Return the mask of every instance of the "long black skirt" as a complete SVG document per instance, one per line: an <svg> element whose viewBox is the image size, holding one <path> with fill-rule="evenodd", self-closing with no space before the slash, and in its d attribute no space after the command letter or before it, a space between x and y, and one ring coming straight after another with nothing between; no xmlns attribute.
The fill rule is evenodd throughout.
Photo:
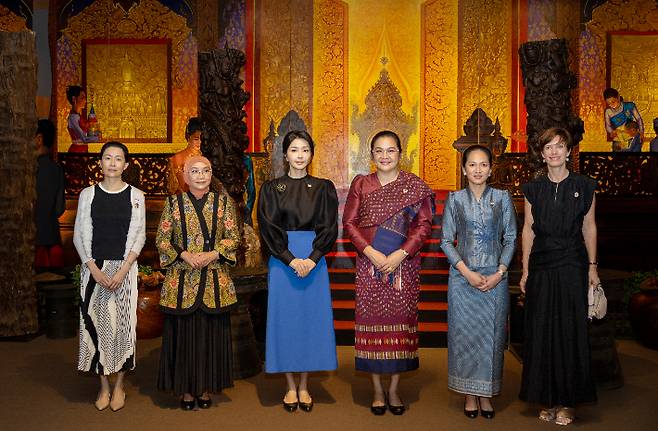
<svg viewBox="0 0 658 431"><path fill-rule="evenodd" d="M587 325L587 291L588 281L587 268L570 265L565 265L561 267L541 269L531 267L526 286L525 315L523 354L523 370L520 394L522 400L550 407L556 406L575 407L577 404L596 401L595 384L590 371L590 355Z"/></svg>
<svg viewBox="0 0 658 431"><path fill-rule="evenodd" d="M165 315L157 386L159 390L170 391L179 396L188 393L194 396L201 396L204 392L215 393L221 392L224 388L233 386L232 369L232 352L230 318L230 313L214 314L209 314L197 309L194 313L187 315Z"/></svg>

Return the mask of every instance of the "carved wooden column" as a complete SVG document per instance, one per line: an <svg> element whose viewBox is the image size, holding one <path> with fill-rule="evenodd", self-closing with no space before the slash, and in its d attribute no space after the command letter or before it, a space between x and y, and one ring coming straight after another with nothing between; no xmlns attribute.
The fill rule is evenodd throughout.
<svg viewBox="0 0 658 431"><path fill-rule="evenodd" d="M33 139L37 121L35 105L37 87L35 41L34 33L24 31L12 33L0 32L0 82L0 152L0 170L3 178L0 182L0 218L3 222L2 235L2 246L0 250L0 330L0 336L12 336L29 334L37 331L37 296L33 276L35 230L33 212L33 206L36 195L36 180L35 176L36 160Z"/></svg>
<svg viewBox="0 0 658 431"><path fill-rule="evenodd" d="M525 101L528 117L527 123L528 149L533 161L537 167L541 166L537 142L538 138L543 131L551 127L561 127L567 129L571 134L574 146L572 153L573 167L577 169L578 145L582 139L584 131L583 121L575 114L572 106L571 91L577 87L577 80L574 74L568 69L568 50L566 41L562 38L542 41L524 43L519 49L525 94Z"/></svg>

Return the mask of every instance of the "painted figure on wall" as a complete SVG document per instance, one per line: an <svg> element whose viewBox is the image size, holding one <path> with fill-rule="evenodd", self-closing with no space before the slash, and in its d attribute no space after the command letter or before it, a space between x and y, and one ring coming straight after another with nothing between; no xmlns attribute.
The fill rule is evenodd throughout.
<svg viewBox="0 0 658 431"><path fill-rule="evenodd" d="M644 127L642 118L634 102L625 102L617 90L613 88L606 88L603 93L604 98L607 106L604 112L604 118L606 130L612 140L612 151L619 151L630 146L627 144L634 138L627 129L627 124L631 121L635 121L640 135L640 146L644 136Z"/></svg>
<svg viewBox="0 0 658 431"><path fill-rule="evenodd" d="M68 116L67 123L67 127L72 143L67 152L86 153L88 150L88 143L98 141L97 137L93 136L88 136L89 125L87 119L84 115L83 111L86 106L86 92L78 85L68 86L66 92L67 99L71 105L71 110Z"/></svg>

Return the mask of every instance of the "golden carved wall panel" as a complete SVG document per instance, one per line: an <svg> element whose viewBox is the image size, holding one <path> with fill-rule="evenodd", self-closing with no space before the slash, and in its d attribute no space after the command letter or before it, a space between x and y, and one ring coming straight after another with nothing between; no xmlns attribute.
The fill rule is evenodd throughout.
<svg viewBox="0 0 658 431"><path fill-rule="evenodd" d="M640 32L645 31L658 31L658 6L654 0L609 0L594 10L592 20L588 23L580 38L580 70L579 77L580 99L580 116L585 122L585 134L580 146L582 151L610 151L610 143L606 141L606 135L603 118L604 104L602 93L607 86L606 78L607 74L606 66L607 56L607 38L609 32L624 31ZM642 112L648 136L652 136L651 129L651 118L646 117L650 114ZM620 93L627 100L634 101L642 99L642 94L627 93ZM654 85L656 79L654 75L652 85L647 81L634 83L628 89ZM645 52L639 54L648 61L651 54L655 55L655 51ZM655 75L655 56L650 69ZM643 79L639 74L637 80Z"/></svg>
<svg viewBox="0 0 658 431"><path fill-rule="evenodd" d="M429 0L422 5L422 55L421 130L421 150L422 176L431 187L437 189L454 189L456 185L456 166L457 154L452 144L459 134L457 119L457 81L458 65L457 61L458 45L458 0Z"/></svg>
<svg viewBox="0 0 658 431"><path fill-rule="evenodd" d="M502 132L508 137L511 130L511 59L512 0L459 0L460 24L458 106L459 106L457 122L461 127L477 107L484 109L492 119L499 118Z"/></svg>
<svg viewBox="0 0 658 431"><path fill-rule="evenodd" d="M16 32L27 29L26 23L25 19L13 13L9 9L2 5L0 5L0 31L7 32Z"/></svg>
<svg viewBox="0 0 658 431"><path fill-rule="evenodd" d="M83 39L171 39L171 77L172 143L129 143L130 150L136 152L174 152L185 146L184 131L188 118L197 114L197 45L184 17L178 15L155 0L142 0L127 12L111 0L98 0L70 19L57 42L56 89L56 103L58 134L58 149L65 151L71 142L66 129L66 119L70 109L65 92L68 85L80 84L82 80L81 57ZM100 144L90 145L90 151L98 151ZM99 122L103 128L103 119L99 114Z"/></svg>
<svg viewBox="0 0 658 431"><path fill-rule="evenodd" d="M93 103L96 115L104 120L101 125L104 140L120 140L125 143L130 142L156 142L165 143L170 141L169 128L170 91L169 86L169 46L167 40L158 40L153 43L143 43L135 44L133 40L112 40L111 44L104 41L94 43L88 42L84 44L85 72L84 82L90 99Z"/></svg>
<svg viewBox="0 0 658 431"><path fill-rule="evenodd" d="M319 177L331 179L338 187L348 185L348 98L349 94L348 81L348 5L340 0L314 0L313 32L313 120L312 125L313 135L316 145L313 167L313 174Z"/></svg>
<svg viewBox="0 0 658 431"><path fill-rule="evenodd" d="M257 47L259 67L259 82L260 136L265 137L268 133L270 121L278 124L288 111L295 110L307 125L311 124L313 65L313 2L301 0L262 0L257 5Z"/></svg>

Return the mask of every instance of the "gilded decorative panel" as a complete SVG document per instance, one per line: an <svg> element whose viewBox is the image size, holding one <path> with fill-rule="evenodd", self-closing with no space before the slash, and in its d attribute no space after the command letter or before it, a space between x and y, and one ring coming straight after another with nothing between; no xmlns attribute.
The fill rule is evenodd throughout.
<svg viewBox="0 0 658 431"><path fill-rule="evenodd" d="M461 126L477 107L484 109L492 119L499 118L502 132L507 136L511 131L511 52L512 0L491 0L484 2L480 0L460 0L459 5L460 28L458 104L459 108L457 122Z"/></svg>
<svg viewBox="0 0 658 431"><path fill-rule="evenodd" d="M98 0L70 19L57 42L56 53L56 103L58 134L58 149L67 150L70 141L66 127L66 119L70 109L65 93L67 85L79 85L82 81L81 67L82 39L171 39L171 78L172 142L160 144L150 143L132 143L128 145L132 152L174 152L185 146L184 131L188 118L197 114L197 45L185 18L175 13L156 0L142 0L126 12L111 0ZM89 145L90 151L98 151L100 144ZM103 128L103 118L99 115L99 122Z"/></svg>
<svg viewBox="0 0 658 431"><path fill-rule="evenodd" d="M314 0L313 49L313 137L317 144L314 157L313 172L316 176L330 179L339 187L348 184L347 172L348 164L348 64L348 5L341 0Z"/></svg>
<svg viewBox="0 0 658 431"><path fill-rule="evenodd" d="M594 10L592 20L588 23L580 38L580 71L579 76L580 98L580 117L584 120L586 133L580 145L582 151L610 151L610 143L606 141L606 134L603 117L603 113L605 106L602 96L603 91L607 85L606 78L608 74L606 63L607 59L607 40L609 32L624 31L638 32L658 30L658 6L654 0L609 0ZM627 88L639 88L643 86L650 87L649 81L640 82L644 75L636 74L636 83L626 82ZM641 99L641 94L620 93L627 100L635 101ZM645 117L652 114L642 112L646 127L650 132L651 118ZM655 50L652 52L639 52L640 57L648 59L651 54L655 55ZM649 69L655 70L655 57ZM655 78L647 77L655 82ZM647 136L653 135L649 132Z"/></svg>
<svg viewBox="0 0 658 431"><path fill-rule="evenodd" d="M120 140L125 143L132 142L170 142L169 130L170 112L169 45L167 40L149 40L150 43L135 43L131 40L112 39L107 41L103 40L87 41L83 43L85 63L83 81L97 117L102 118L101 129L105 140Z"/></svg>
<svg viewBox="0 0 658 431"><path fill-rule="evenodd" d="M354 116L358 114L363 121L362 113L368 112L368 94L382 82L382 73L385 68L386 78L396 90L394 93L401 98L401 105L396 101L387 101L388 107L381 105L384 110L392 108L389 112L397 112L409 116L411 123L405 124L404 129L410 126L408 140L403 148L404 154L401 162L405 169L420 175L420 116L418 112L420 103L421 79L421 0L347 0L349 7L349 99L351 113L349 143L351 154L362 154L363 139L368 139L367 135L359 135L369 125L361 123L359 132L354 124ZM369 154L365 154L366 159L355 164L353 157L350 165L349 180L365 166L369 166ZM395 118L381 118L381 128L393 128L399 125L394 123ZM383 68L381 59L386 59Z"/></svg>
<svg viewBox="0 0 658 431"><path fill-rule="evenodd" d="M425 2L422 6L422 60L421 125L422 171L423 179L434 189L454 189L456 185L456 166L457 154L452 144L459 134L457 120L457 78L458 66L457 62L458 40L457 0L434 0Z"/></svg>
<svg viewBox="0 0 658 431"><path fill-rule="evenodd" d="M295 110L307 124L311 124L313 65L313 2L301 0L263 0L258 3L257 51L259 56L259 87L260 115L259 136L267 137L270 120L278 124L288 111Z"/></svg>
<svg viewBox="0 0 658 431"><path fill-rule="evenodd" d="M15 14L10 10L4 6L0 4L0 31L7 32L16 32L27 29L26 23L25 19Z"/></svg>

